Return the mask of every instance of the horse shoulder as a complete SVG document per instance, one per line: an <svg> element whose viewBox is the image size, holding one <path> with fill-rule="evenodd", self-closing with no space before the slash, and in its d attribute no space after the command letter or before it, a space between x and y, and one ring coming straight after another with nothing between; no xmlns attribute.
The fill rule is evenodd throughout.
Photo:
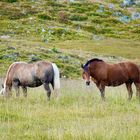
<svg viewBox="0 0 140 140"><path fill-rule="evenodd" d="M18 68L16 68L19 63L17 62L15 62L11 64L8 69L7 72L4 84L5 87L5 85L10 86L12 85L12 82L14 78L15 73L17 69Z"/></svg>
<svg viewBox="0 0 140 140"><path fill-rule="evenodd" d="M100 64L102 63L95 65L91 65L89 68L92 74L90 75L96 80L103 80L107 78L107 70L108 68L106 64L104 63Z"/></svg>

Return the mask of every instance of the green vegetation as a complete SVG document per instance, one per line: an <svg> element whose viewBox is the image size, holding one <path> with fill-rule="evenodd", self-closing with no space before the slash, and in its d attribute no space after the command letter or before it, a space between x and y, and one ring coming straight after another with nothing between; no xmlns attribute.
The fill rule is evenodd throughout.
<svg viewBox="0 0 140 140"><path fill-rule="evenodd" d="M97 57L111 63L118 62L125 60L130 60L140 65L140 19L132 20L131 17L133 10L140 12L139 6L133 6L131 9L126 7L123 10L120 6L123 0L107 0L96 2L96 0L92 2L86 1L88 0L77 1L73 3L65 2L62 0L40 0L0 0L0 76L5 77L6 72L10 64L16 61L25 61L30 63L40 60L46 60L54 62L59 66L62 76L70 78L77 78L81 77L81 63L85 63L89 59ZM83 140L136 140L140 139L140 109L138 100L136 100L135 93L131 102L127 102L127 92L125 87L109 88L106 89L107 102L101 102L99 92L95 86L85 87L84 82L79 80L61 80L61 90L62 96L57 102L53 94L50 102L46 102L46 95L44 89L40 88L30 89L28 98L26 99L22 97L16 98L14 93L14 96L7 100L0 96L0 139L3 140ZM114 3L114 9L108 7L110 3Z"/></svg>
<svg viewBox="0 0 140 140"><path fill-rule="evenodd" d="M110 88L106 90L106 94L107 102L101 102L99 92L96 88L91 86L89 89L86 88L83 81L75 81L67 80L62 82L62 94L61 98L57 102L53 94L50 102L46 102L46 95L44 89L40 88L29 90L29 95L27 99L23 98L22 96L19 98L12 97L11 99L7 100L0 98L0 123L1 125L0 130L0 134L1 140L9 140L13 139L28 140L33 140L35 139L40 140L44 139L63 140L67 139L68 140L88 140L92 139L97 140L113 140L111 139L120 140L135 140L140 139L140 112L139 103L136 99L135 94L131 102L127 102L127 95L126 88L122 86L116 89Z"/></svg>
<svg viewBox="0 0 140 140"><path fill-rule="evenodd" d="M123 57L127 59L132 59L138 63L140 59L139 51L140 53L139 41L140 37L139 32L139 24L140 20L130 20L130 22L126 21L120 21L120 17L124 15L130 17L131 17L131 12L127 8L123 9L119 7L122 1L111 0L107 0L103 2L103 4L95 2L92 3L86 0L81 2L78 1L74 3L58 2L51 0L46 1L42 0L37 1L35 0L23 0L25 1L17 0L4 0L0 2L0 64L1 68L0 71L1 75L4 75L9 64L15 61L25 61L29 62L39 60L46 60L56 62L60 68L62 72L62 74L68 77L79 77L80 73L80 63L83 63L94 56L99 57L107 58L109 62L108 57L112 56L119 57ZM109 3L114 3L115 9L109 9ZM139 7L135 7L136 10L139 11ZM59 51L53 51L55 47L55 49ZM15 49L8 49L12 47ZM79 50L81 54L77 53Z"/></svg>

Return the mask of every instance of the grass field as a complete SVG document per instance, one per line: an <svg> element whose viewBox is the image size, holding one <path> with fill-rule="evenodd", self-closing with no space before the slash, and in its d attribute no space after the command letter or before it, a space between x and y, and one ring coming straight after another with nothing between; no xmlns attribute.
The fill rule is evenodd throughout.
<svg viewBox="0 0 140 140"><path fill-rule="evenodd" d="M99 92L93 83L90 87L86 87L84 81L78 80L62 80L61 83L62 88L61 89L62 96L61 96L60 100L56 100L53 94L50 102L47 102L45 92L42 87L34 89L30 89L28 98L26 99L22 97L16 98L14 94L10 99L7 100L2 97L0 99L0 139L3 140L35 140L73 140L71 139L80 140L136 140L140 139L140 103L136 100L135 93L131 102L127 102L127 93L125 87L121 86L116 88L107 88L106 92L106 96L107 100L104 102L101 101Z"/></svg>
<svg viewBox="0 0 140 140"><path fill-rule="evenodd" d="M136 95L134 94L131 102L127 102L127 92L125 86L106 88L106 101L102 103L98 89L92 83L90 87L87 87L81 77L81 63L85 64L87 60L94 58L100 58L107 62L112 63L120 62L128 60L132 61L140 65L140 18L136 20L131 19L133 12L140 12L140 7L135 5L123 8L119 6L124 2L121 0L89 0L76 0L77 2L71 3L60 0L33 0L0 0L0 78L5 76L8 68L10 64L16 61L21 61L32 62L40 60L45 60L53 62L57 64L61 72L63 78L68 78L61 80L61 91L62 95L60 100L56 100L54 94L49 102L47 101L45 92L42 87L31 89L29 89L29 94L26 100L22 95L18 98L15 97L15 93L10 99L5 99L0 96L0 140L140 140L140 102L136 99ZM119 19L127 18L125 23ZM113 4L114 8L110 8L110 4ZM101 12L101 7L104 10Z"/></svg>

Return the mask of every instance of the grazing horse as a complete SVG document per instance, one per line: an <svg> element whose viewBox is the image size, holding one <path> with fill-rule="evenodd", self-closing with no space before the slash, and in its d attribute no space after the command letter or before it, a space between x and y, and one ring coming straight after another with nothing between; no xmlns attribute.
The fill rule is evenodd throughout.
<svg viewBox="0 0 140 140"><path fill-rule="evenodd" d="M19 87L22 87L25 98L27 95L27 87L37 87L42 85L43 84L45 89L47 92L48 100L50 100L51 90L49 86L49 84L51 84L58 98L59 94L60 86L60 81L59 70L56 64L54 63L43 61L37 61L39 62L29 64L24 62L16 62L10 65L9 69L8 69L4 84L2 89L1 92L4 96L9 97L11 94L12 85L14 87L16 92L16 96L19 96Z"/></svg>
<svg viewBox="0 0 140 140"><path fill-rule="evenodd" d="M87 61L85 65L82 65L83 71L83 75L82 73L83 78L86 82L87 85L90 85L90 77L96 85L100 91L102 99L104 100L105 98L105 86L118 86L125 83L128 91L128 100L131 100L133 92L132 89L132 83L134 83L136 87L136 95L140 100L140 68L135 64L131 62L125 62L114 64L109 64L105 62L102 60L96 58L88 61Z"/></svg>

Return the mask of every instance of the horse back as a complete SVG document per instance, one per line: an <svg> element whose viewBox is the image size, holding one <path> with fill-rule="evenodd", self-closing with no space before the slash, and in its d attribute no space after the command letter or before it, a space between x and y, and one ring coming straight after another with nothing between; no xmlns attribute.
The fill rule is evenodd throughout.
<svg viewBox="0 0 140 140"><path fill-rule="evenodd" d="M17 74L21 75L20 74L21 72L23 76L23 74L25 75L25 79L33 78L34 77L38 79L41 79L42 81L45 80L46 77L50 74L51 74L53 67L52 69L52 64L50 62L44 61L38 61L38 62L30 64L25 64L19 65L19 67L17 69Z"/></svg>
<svg viewBox="0 0 140 140"><path fill-rule="evenodd" d="M140 68L138 67L139 66L134 63L130 62L125 62L124 65L125 65L128 72L129 78L133 80L134 82L138 82L140 79Z"/></svg>
<svg viewBox="0 0 140 140"><path fill-rule="evenodd" d="M47 75L47 78L49 74L50 76L53 72L53 70L52 63L45 61L39 61L38 63L37 61L35 68L36 66L36 74L39 78L46 77Z"/></svg>
<svg viewBox="0 0 140 140"><path fill-rule="evenodd" d="M108 79L110 79L110 81L116 81L116 85L118 82L118 85L123 84L121 83L134 82L138 82L139 78L139 70L137 65L131 62L124 62L120 63L111 65L110 66L108 69Z"/></svg>

